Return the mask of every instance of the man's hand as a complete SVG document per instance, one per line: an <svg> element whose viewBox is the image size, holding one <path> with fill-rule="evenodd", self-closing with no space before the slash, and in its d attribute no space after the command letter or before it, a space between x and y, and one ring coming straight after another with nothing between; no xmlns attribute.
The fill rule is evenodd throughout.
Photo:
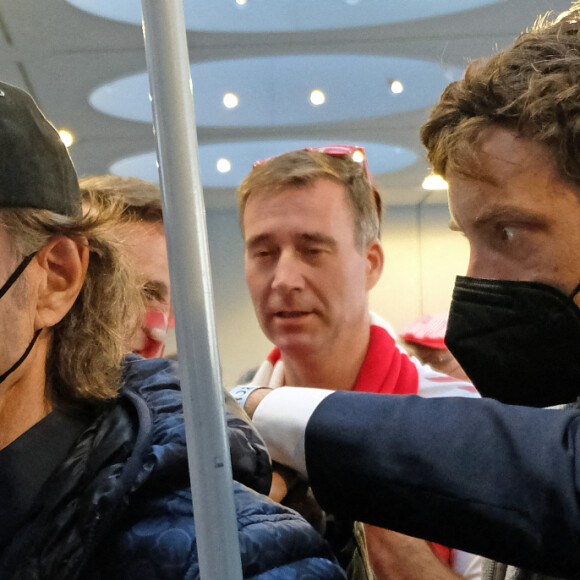
<svg viewBox="0 0 580 580"><path fill-rule="evenodd" d="M377 580L456 580L462 578L449 568L433 551L426 541L381 528L365 524L365 533L370 564Z"/></svg>
<svg viewBox="0 0 580 580"><path fill-rule="evenodd" d="M250 418L252 418L257 408L260 403L273 389L265 387L260 387L252 392L248 397L244 406L244 409Z"/></svg>

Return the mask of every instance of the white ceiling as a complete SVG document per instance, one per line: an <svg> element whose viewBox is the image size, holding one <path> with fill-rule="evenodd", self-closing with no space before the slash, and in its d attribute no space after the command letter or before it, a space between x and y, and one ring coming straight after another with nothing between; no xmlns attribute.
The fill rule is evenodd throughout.
<svg viewBox="0 0 580 580"><path fill-rule="evenodd" d="M444 85L458 76L469 59L487 55L507 45L541 13L551 10L558 12L569 6L569 0L479 0L485 6L442 15L451 0L249 0L242 11L233 0L184 0L191 28L188 34L200 148L202 170L207 208L234 208L233 187L209 175L216 155L237 159L229 179L236 183L251 167L254 156L269 157L280 149L322 142L352 142L368 146L369 164L387 205L445 201L444 193L427 194L420 186L428 168L418 136L420 126ZM149 173L140 173L145 178L155 178L151 156L154 144L147 99L143 37L138 21L139 1L133 0L36 0L4 0L0 4L0 80L20 86L31 92L54 125L73 131L76 140L70 151L80 175L107 173L114 167L119 171L138 173L127 157L142 156L150 163ZM328 95L327 103L315 109L302 97L310 88L324 87ZM72 5L105 9L110 16L119 15L119 8L127 8L127 23L101 18ZM244 95L238 110L224 112L220 99L227 89ZM392 78L402 79L406 89L401 95L391 95L387 81ZM455 0L461 8L472 7L478 0ZM345 20L357 26L329 29ZM126 76L134 76L135 93L127 84ZM243 26L249 32L227 32ZM433 16L412 20L417 14ZM119 117L124 114L138 121Z"/></svg>

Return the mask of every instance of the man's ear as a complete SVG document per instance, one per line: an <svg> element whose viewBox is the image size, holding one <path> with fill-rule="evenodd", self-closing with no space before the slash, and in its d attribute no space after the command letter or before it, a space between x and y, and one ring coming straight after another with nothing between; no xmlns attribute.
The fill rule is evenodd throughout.
<svg viewBox="0 0 580 580"><path fill-rule="evenodd" d="M35 322L35 329L50 327L58 323L70 309L79 294L85 279L89 261L89 247L85 238L74 239L64 236L58 236L47 243L37 254L36 261L41 268L42 276L39 286Z"/></svg>
<svg viewBox="0 0 580 580"><path fill-rule="evenodd" d="M366 288L368 292L376 285L382 273L384 264L384 253L380 241L376 238L367 245L365 252L365 256L367 264L366 271Z"/></svg>

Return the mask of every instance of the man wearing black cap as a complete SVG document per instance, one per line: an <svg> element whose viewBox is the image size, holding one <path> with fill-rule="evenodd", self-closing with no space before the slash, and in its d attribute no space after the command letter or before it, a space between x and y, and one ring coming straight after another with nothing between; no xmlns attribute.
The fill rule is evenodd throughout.
<svg viewBox="0 0 580 580"><path fill-rule="evenodd" d="M89 195L83 212L76 174L58 134L25 92L0 82L0 578L14 578L199 578L178 379L171 362L123 355L132 330L139 319L142 296L127 267L113 231L124 205L112 196ZM300 517L235 483L235 495L243 569L246 578L343 578L342 571L327 558L329 551L317 533Z"/></svg>

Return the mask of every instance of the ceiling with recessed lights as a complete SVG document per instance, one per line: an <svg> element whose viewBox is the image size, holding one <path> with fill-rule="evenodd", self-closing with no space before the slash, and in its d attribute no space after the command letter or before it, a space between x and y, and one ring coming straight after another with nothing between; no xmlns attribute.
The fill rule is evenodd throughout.
<svg viewBox="0 0 580 580"><path fill-rule="evenodd" d="M208 210L235 207L234 188L249 171L253 162L293 148L332 143L355 143L366 148L369 165L386 204L445 203L444 193L427 192L420 186L429 169L418 137L419 128L445 85L460 77L467 60L487 55L508 44L534 20L535 16L548 10L561 11L570 4L566 0L318 0L184 0L198 134L200 170ZM156 180L157 174L139 0L5 0L0 5L0 80L17 84L33 94L51 121L74 136L70 151L80 175L110 172Z"/></svg>
<svg viewBox="0 0 580 580"><path fill-rule="evenodd" d="M194 81L194 96L197 124L204 127L278 127L336 122L391 115L428 107L449 82L461 78L463 69L425 60L370 55L331 54L302 54L230 59L191 64L191 74ZM95 89L88 98L91 105L103 113L131 120L151 123L152 118L148 76L145 72L113 81ZM225 94L238 96L238 106L229 108L222 103ZM312 90L323 96L322 102L315 102L311 97ZM391 85L398 82L399 92L393 92Z"/></svg>

